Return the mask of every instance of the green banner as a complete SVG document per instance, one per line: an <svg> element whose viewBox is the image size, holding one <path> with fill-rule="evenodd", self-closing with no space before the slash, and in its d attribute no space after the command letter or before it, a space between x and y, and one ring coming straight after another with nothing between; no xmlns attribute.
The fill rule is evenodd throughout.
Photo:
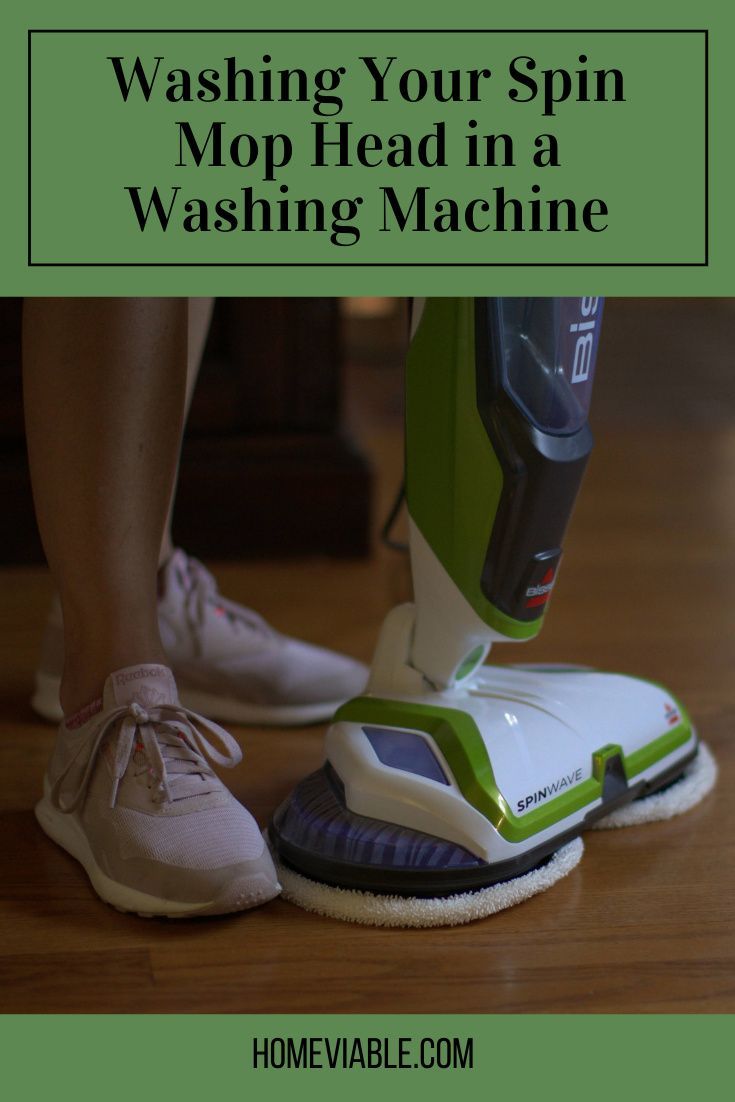
<svg viewBox="0 0 735 1102"><path fill-rule="evenodd" d="M113 1016L11 1017L2 1021L3 1082L9 1099L72 1098L85 1102L102 1097L108 1102L165 1097L190 1102L219 1097L340 1100L400 1099L410 1095L431 1102L460 1092L469 1098L500 1097L618 1102L622 1096L641 1097L647 1089L669 1102L722 1093L729 1078L727 1063L733 1035L733 1018L717 1016L531 1016L413 1015Z"/></svg>
<svg viewBox="0 0 735 1102"><path fill-rule="evenodd" d="M170 265L447 267L568 265L697 266L707 263L706 35L704 31L609 32L457 31L129 31L125 32L37 31L30 33L30 265ZM684 134L689 153L672 177L670 159ZM647 81L654 55L660 70L656 84Z"/></svg>
<svg viewBox="0 0 735 1102"><path fill-rule="evenodd" d="M467 1L444 13L379 2L366 12L325 3L308 9L289 0L278 7L278 19L228 2L205 12L191 4L128 4L122 17L88 3L31 3L4 16L3 68L20 108L7 117L4 193L8 222L3 293L152 293L301 293L306 279L324 293L442 293L450 281L452 293L578 293L594 284L609 293L733 293L729 49L735 16L721 4L619 4L612 13L574 2L553 7L533 1L512 14Z"/></svg>

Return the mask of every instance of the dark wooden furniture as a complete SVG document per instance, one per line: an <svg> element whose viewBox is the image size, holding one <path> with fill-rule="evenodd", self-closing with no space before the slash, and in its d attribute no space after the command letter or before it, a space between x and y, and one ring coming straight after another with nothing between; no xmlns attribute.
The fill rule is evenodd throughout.
<svg viewBox="0 0 735 1102"><path fill-rule="evenodd" d="M341 424L341 354L339 300L322 298L282 299L219 299L184 441L174 526L175 540L201 557L222 558L319 553L360 556L368 551L371 477L368 464L348 438ZM35 525L24 443L20 359L21 299L1 299L0 304L0 486L4 516L0 563L40 562L42 552Z"/></svg>

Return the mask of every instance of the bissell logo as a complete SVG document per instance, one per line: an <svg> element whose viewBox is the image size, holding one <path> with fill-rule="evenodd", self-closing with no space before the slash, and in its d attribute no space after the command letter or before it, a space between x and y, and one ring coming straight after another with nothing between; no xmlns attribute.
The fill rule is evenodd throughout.
<svg viewBox="0 0 735 1102"><path fill-rule="evenodd" d="M668 702L664 706L666 718L669 725L674 726L680 722L680 716L676 708Z"/></svg>
<svg viewBox="0 0 735 1102"><path fill-rule="evenodd" d="M540 584L530 586L526 591L526 607L535 607L546 603L549 597L555 581L555 576L553 568L550 568L543 577Z"/></svg>
<svg viewBox="0 0 735 1102"><path fill-rule="evenodd" d="M580 305L581 319L570 325L570 332L576 336L573 361L571 371L571 383L587 382L593 359L595 328L598 320L597 315L599 303L599 297L582 297Z"/></svg>

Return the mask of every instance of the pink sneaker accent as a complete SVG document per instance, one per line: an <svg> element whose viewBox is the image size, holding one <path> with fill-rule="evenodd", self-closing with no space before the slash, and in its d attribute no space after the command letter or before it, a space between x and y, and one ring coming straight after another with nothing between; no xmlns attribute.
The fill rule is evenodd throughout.
<svg viewBox="0 0 735 1102"><path fill-rule="evenodd" d="M103 704L101 697L82 708L71 716L64 719L65 726L69 731L78 729L84 725L90 718L102 710Z"/></svg>

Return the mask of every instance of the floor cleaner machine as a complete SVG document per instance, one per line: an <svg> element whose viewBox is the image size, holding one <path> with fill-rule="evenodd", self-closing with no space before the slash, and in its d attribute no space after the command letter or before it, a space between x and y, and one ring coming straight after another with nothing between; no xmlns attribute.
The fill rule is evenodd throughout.
<svg viewBox="0 0 735 1102"><path fill-rule="evenodd" d="M340 707L328 731L324 766L304 779L274 814L268 833L287 898L311 910L349 921L396 926L447 925L484 917L548 888L577 865L582 853L581 833L594 825L623 825L672 816L699 801L715 782L715 765L678 700L665 687L637 678L578 666L485 664L492 643L529 640L538 634L558 575L563 539L592 445L588 415L603 307L601 297L575 298L439 298L415 300L406 378L406 486L414 601L392 609L382 626L366 693Z"/></svg>

